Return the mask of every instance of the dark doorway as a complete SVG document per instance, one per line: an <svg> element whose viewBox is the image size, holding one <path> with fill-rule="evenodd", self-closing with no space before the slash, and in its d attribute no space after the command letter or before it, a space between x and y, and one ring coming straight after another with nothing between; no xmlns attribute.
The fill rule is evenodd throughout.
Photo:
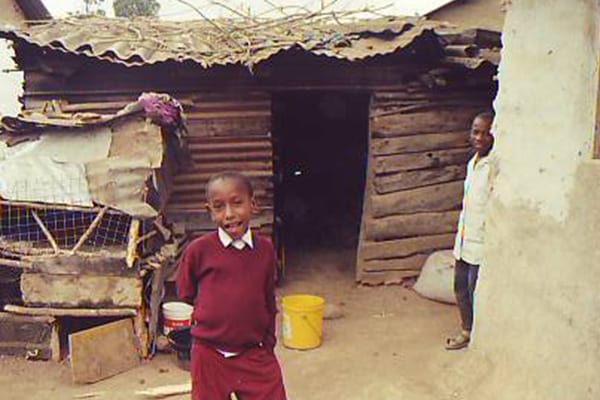
<svg viewBox="0 0 600 400"><path fill-rule="evenodd" d="M369 95L364 93L322 92L297 92L279 93L273 96L273 130L275 182L275 212L279 229L287 253L326 247L330 250L356 248L358 241L362 211L367 160Z"/></svg>

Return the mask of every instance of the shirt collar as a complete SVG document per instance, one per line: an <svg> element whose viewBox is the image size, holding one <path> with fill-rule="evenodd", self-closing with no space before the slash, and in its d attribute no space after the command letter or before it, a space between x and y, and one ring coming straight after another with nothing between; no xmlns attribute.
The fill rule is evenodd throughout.
<svg viewBox="0 0 600 400"><path fill-rule="evenodd" d="M251 229L249 228L240 239L233 239L226 231L219 227L218 230L218 234L220 241L225 248L229 247L231 245L237 249L240 250L247 246L252 249L254 246L252 236Z"/></svg>

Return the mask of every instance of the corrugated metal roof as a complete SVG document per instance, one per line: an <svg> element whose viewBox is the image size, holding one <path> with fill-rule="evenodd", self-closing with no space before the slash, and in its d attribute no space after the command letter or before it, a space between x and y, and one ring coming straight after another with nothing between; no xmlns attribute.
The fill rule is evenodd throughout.
<svg viewBox="0 0 600 400"><path fill-rule="evenodd" d="M0 28L0 36L16 41L24 41L38 46L68 53L83 55L129 66L138 66L170 61L178 62L191 61L199 64L206 68L216 65L238 64L250 67L268 59L280 52L294 48L299 48L317 55L353 61L391 53L411 46L420 38L442 47L439 32L458 31L445 23L415 18L404 18L392 17L348 23L341 23L332 16L309 22L290 19L272 19L260 21L228 20L202 20L181 22L144 19L71 18L52 21L22 29L7 27Z"/></svg>

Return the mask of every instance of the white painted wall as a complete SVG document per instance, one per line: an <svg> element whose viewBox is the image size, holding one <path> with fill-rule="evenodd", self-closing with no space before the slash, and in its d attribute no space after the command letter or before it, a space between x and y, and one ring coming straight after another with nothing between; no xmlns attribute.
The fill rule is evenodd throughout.
<svg viewBox="0 0 600 400"><path fill-rule="evenodd" d="M12 57L14 53L10 47L10 43L6 40L0 39L0 115L16 115L20 109L20 103L18 102L18 98L22 93L22 88L23 76L22 72L3 72L6 70L16 69Z"/></svg>
<svg viewBox="0 0 600 400"><path fill-rule="evenodd" d="M499 93L495 105L497 116L494 129L497 138L493 154L494 190L486 221L485 261L481 268L476 298L476 313L473 342L468 351L461 375L454 384L456 399L517 400L596 400L600 398L600 191L600 162L592 159L591 151L598 85L599 33L599 6L597 0L515 0L509 9L505 23Z"/></svg>
<svg viewBox="0 0 600 400"><path fill-rule="evenodd" d="M13 53L8 41L0 39L0 115L13 115L18 112L20 106L17 99L22 94L22 73L9 73L3 71L16 68L12 59ZM0 24L7 25L18 26L25 17L13 0L0 0Z"/></svg>

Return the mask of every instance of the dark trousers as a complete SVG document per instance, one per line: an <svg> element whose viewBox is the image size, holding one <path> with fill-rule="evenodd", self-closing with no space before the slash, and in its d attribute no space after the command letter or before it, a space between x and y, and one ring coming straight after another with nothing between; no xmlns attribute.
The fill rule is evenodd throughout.
<svg viewBox="0 0 600 400"><path fill-rule="evenodd" d="M460 313L462 329L470 332L473 324L473 312L474 294L478 277L479 265L470 264L462 260L457 260L455 264L455 270L454 289Z"/></svg>

